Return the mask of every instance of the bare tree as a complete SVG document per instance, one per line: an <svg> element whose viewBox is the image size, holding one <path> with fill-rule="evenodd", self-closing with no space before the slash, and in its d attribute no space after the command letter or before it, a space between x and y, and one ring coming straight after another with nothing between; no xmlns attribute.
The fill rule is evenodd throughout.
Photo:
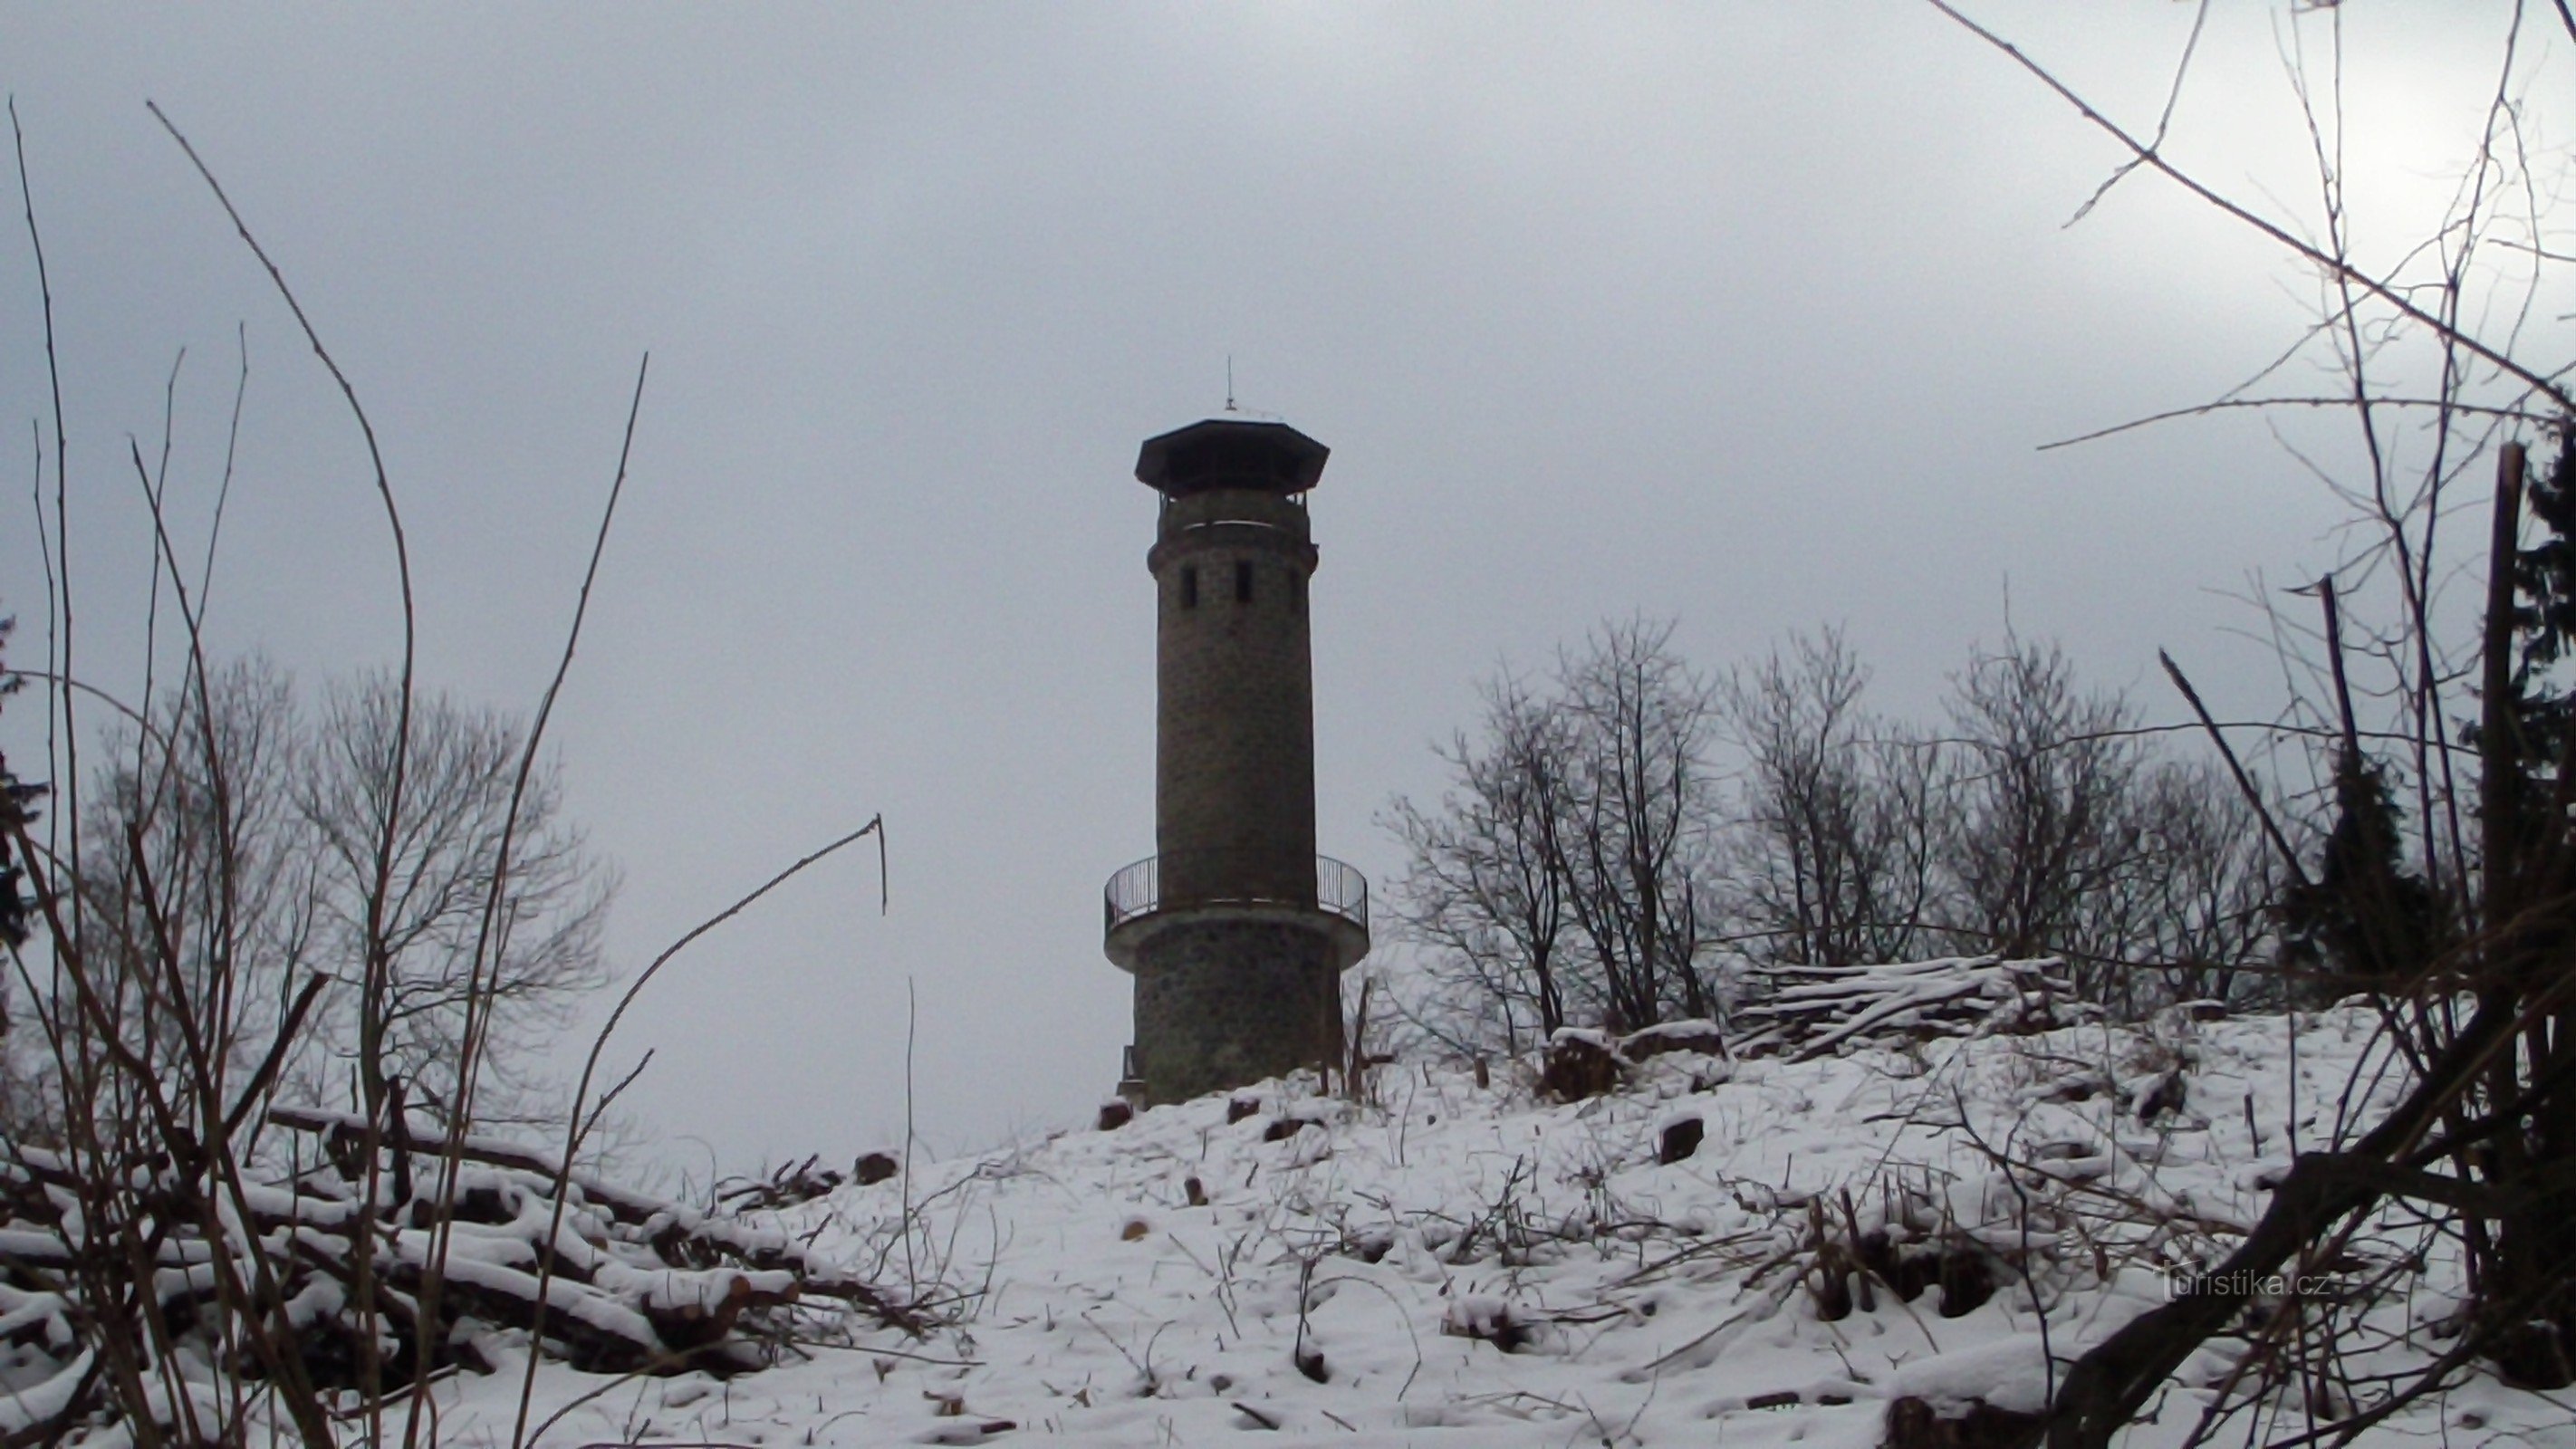
<svg viewBox="0 0 2576 1449"><path fill-rule="evenodd" d="M432 694L399 711L393 680L379 674L330 693L305 743L297 803L322 863L318 890L335 961L360 960L376 841L393 841L391 879L378 924L384 965L374 974L345 980L324 1020L325 1035L364 1080L401 1084L409 1102L442 1108L456 1100L455 1072L473 1009L489 1013L476 1118L490 1125L557 1119L546 1099L561 1086L534 1069L536 1049L607 976L599 947L614 878L563 815L560 773L541 763L513 804L514 780L527 746L525 729L501 714ZM396 728L409 730L399 814L393 785Z"/></svg>
<svg viewBox="0 0 2576 1449"><path fill-rule="evenodd" d="M2061 645L2011 638L2001 653L1979 653L1953 683L1949 704L1950 727L1960 753L1942 852L1953 879L1943 923L1958 949L2022 958L2064 954L2072 964L2097 963L2078 988L2097 995L2101 965L2124 955L2117 904L2135 895L2149 866L2132 794L2144 762L2131 707L2116 693L2082 691Z"/></svg>
<svg viewBox="0 0 2576 1449"><path fill-rule="evenodd" d="M2157 757L2133 727L2135 711L2118 692L2083 689L2061 647L2015 639L2003 654L1980 654L1954 682L1948 734L1939 736L1865 711L1867 672L1838 630L1791 637L1760 661L1712 682L1671 651L1669 624L1611 625L1564 654L1545 694L1508 675L1487 685L1483 725L1440 749L1454 780L1435 810L1398 798L1387 818L1412 860L1393 894L1410 935L1428 954L1400 1009L1415 1027L1456 1050L1514 1049L1567 1023L1637 1027L1680 1016L1721 1017L1731 997L1761 990L1768 967L1903 962L1937 951L2064 958L2080 993L2118 1016L2133 1017L2180 1000L2238 995L2272 983L2274 873L2251 809L2220 772ZM1741 754L1738 786L1721 790L1714 751L1730 741Z"/></svg>
<svg viewBox="0 0 2576 1449"><path fill-rule="evenodd" d="M1434 811L1398 796L1384 821L1405 845L1410 863L1392 893L1405 935L1429 951L1427 991L1404 1008L1413 1021L1455 1049L1516 1051L1568 1023L1569 996L1579 1009L1586 994L1578 975L1566 969L1572 924L1566 878L1552 865L1560 853L1556 838L1567 817L1567 721L1560 705L1533 698L1522 681L1505 674L1484 685L1485 716L1478 737L1460 733L1438 750L1453 779Z"/></svg>
<svg viewBox="0 0 2576 1449"><path fill-rule="evenodd" d="M1847 965L1911 959L1925 938L1925 916L1937 878L1934 821L1946 793L1946 748L1863 710L1867 673L1839 629L1828 626L1818 635L1795 634L1752 667L1731 672L1721 691L1724 716L1744 759L1744 783L1728 805L1723 870L1729 913L1729 933L1756 964Z"/></svg>
<svg viewBox="0 0 2576 1449"><path fill-rule="evenodd" d="M137 1030L174 1031L178 1024L157 1010L149 965L161 949L177 949L190 994L206 1001L218 1084L251 1067L302 981L317 970L331 981L276 1079L305 1103L363 1109L368 1086L440 1113L454 1104L470 1000L489 1016L479 1121L494 1127L558 1119L537 1049L607 977L599 946L613 879L563 817L559 775L541 766L521 799L508 864L500 854L525 732L500 714L425 694L409 710L403 801L384 891L380 971L364 971L367 905L392 794L393 681L379 675L330 692L318 716L306 719L284 674L257 657L215 670L204 689L175 692L147 727L129 728L90 795L83 905L102 934L106 990L133 993L138 1012L117 1018ZM488 903L495 921L478 983L474 966Z"/></svg>
<svg viewBox="0 0 2576 1449"><path fill-rule="evenodd" d="M435 1440L432 1374L480 1362L472 1322L513 1322L546 1353L648 1302L572 1307L592 1289L553 1274L557 1252L601 1250L564 1208L576 1192L675 1253L633 1259L651 1272L687 1274L739 1252L671 1237L672 1213L572 1175L587 1129L632 1076L592 1094L609 1031L656 970L792 877L867 835L884 836L876 820L807 855L682 936L637 973L581 1067L557 1158L471 1136L488 1063L593 976L603 882L556 811L561 794L538 749L577 646L633 447L644 370L553 678L527 727L422 696L415 688L415 614L401 514L368 414L279 269L185 137L152 107L271 280L362 434L390 537L403 626L399 665L302 719L273 671L210 663L202 627L215 547L184 560L165 505L169 479L128 448L154 546L138 692L84 674L72 657L75 561L63 500L71 467L51 323L52 299L22 143L18 177L43 310L54 429L39 433L38 499L51 470L54 508L39 524L46 578L46 771L59 793L39 839L35 795L0 762L0 941L59 1116L31 1135L15 1120L0 1131L0 1223L8 1228L7 1287L47 1309L12 1386L30 1400L10 1442L47 1443L93 1420L141 1447L296 1440L312 1448ZM485 1281L447 1292L448 1251L469 1164L515 1175L503 1199L550 1210L524 1245L539 1267L523 1298ZM609 1332L622 1368L671 1369L708 1341L705 1321L675 1331ZM335 1088L345 1070L358 1113L273 1111L281 1081L300 1068ZM424 1091L448 1098L442 1132L416 1133L405 1110ZM101 768L95 710L125 722ZM277 1137L307 1131L324 1139L323 1171L298 1147Z"/></svg>
<svg viewBox="0 0 2576 1449"><path fill-rule="evenodd" d="M537 745L572 657L626 469L623 450L554 680L526 730L416 695L411 667L411 595L391 486L377 466L405 606L402 668L337 697L318 725L299 722L281 681L257 666L211 666L201 625L213 555L183 568L156 473L131 449L156 547L140 691L128 697L72 668L69 542L60 503L43 534L48 560L47 767L63 793L40 843L31 793L0 762L0 947L25 998L59 1114L40 1141L12 1123L0 1135L0 1224L7 1228L6 1287L38 1309L13 1372L13 1444L49 1443L88 1425L141 1446L297 1441L311 1448L435 1440L432 1374L481 1364L475 1323L515 1323L532 1352L608 1353L618 1371L670 1371L711 1346L703 1311L664 1333L644 1296L613 1305L553 1271L559 1251L617 1252L652 1276L715 1273L703 1302L725 1297L750 1251L771 1267L777 1254L670 1228L686 1213L572 1177L583 1131L618 1088L590 1095L606 1031L597 1038L568 1107L560 1159L472 1138L474 1087L491 1047L589 970L603 890L553 810L559 795ZM446 1294L448 1252L469 1161L518 1220L539 1270L523 1297L485 1280ZM272 1111L280 1077L316 1049L356 1065L358 1114ZM672 957L820 859L881 828L874 821L792 865L682 937L641 971L617 1011ZM407 1082L442 1070L452 1087L443 1133L416 1134L405 1111ZM74 698L126 721L108 766L83 769ZM337 985L360 1029L354 1050L315 1028L317 1003ZM593 1211L567 1222L564 1203L577 1193L632 1231L624 1244L601 1240ZM165 599L178 623L179 678L155 691L171 640L156 630ZM310 340L374 450L372 428L321 340ZM886 1303L867 1283L838 1274L823 1290ZM51 465L58 486L67 470L58 393ZM279 1134L320 1134L325 1170Z"/></svg>
<svg viewBox="0 0 2576 1449"><path fill-rule="evenodd" d="M106 1016L146 1060L180 1060L188 1033L196 1034L220 1090L255 1068L298 990L321 969L315 936L322 890L295 793L302 743L290 686L267 661L253 657L209 673L201 685L170 691L152 713L106 741L98 778L79 796L86 822L76 910L91 929L92 983L111 1007ZM58 989L36 1000L52 1031L78 1036L95 1023Z"/></svg>
<svg viewBox="0 0 2576 1449"><path fill-rule="evenodd" d="M2132 1020L2157 1007L2189 1001L2247 1004L2282 1002L2276 915L2283 880L2251 807L2221 770L2206 761L2154 760L2133 784L2138 846L2148 869L2130 876L2125 918L2118 923L2119 970L2098 972L2098 998L2116 1016Z"/></svg>
<svg viewBox="0 0 2576 1449"><path fill-rule="evenodd" d="M1555 837L1554 860L1602 993L1606 1022L1631 1031L1672 1017L1715 1018L1724 1012L1723 994L1701 959L1715 927L1717 779L1709 757L1720 709L1715 685L1671 650L1672 622L1639 619L1606 624L1587 639L1583 651L1560 658L1560 682L1568 725L1568 818Z"/></svg>
<svg viewBox="0 0 2576 1449"><path fill-rule="evenodd" d="M1428 975L1402 1009L1415 1025L1456 1046L1509 1046L1569 1023L1635 1029L1678 1016L1716 1017L1725 1003L1706 958L1716 920L1716 778L1709 758L1718 717L1717 689L1670 648L1671 623L1634 620L1602 626L1579 649L1564 650L1544 696L1506 675L1487 685L1483 735L1441 748L1456 783L1435 812L1399 798L1386 822L1406 845L1412 861L1395 894L1412 938L1429 947Z"/></svg>
<svg viewBox="0 0 2576 1449"><path fill-rule="evenodd" d="M1867 672L1837 629L1792 637L1755 665L1730 674L1723 696L1729 725L1743 754L1744 782L1726 807L1728 934L1753 964L1842 966L1913 959L1936 949L2064 958L2080 993L2121 1018L2181 1000L2236 992L2270 956L2273 877L2249 808L2216 770L2159 758L2130 727L2135 711L2120 693L2082 690L2062 648L2015 639L2003 654L1979 654L1953 683L1948 736L1938 738L1864 709Z"/></svg>

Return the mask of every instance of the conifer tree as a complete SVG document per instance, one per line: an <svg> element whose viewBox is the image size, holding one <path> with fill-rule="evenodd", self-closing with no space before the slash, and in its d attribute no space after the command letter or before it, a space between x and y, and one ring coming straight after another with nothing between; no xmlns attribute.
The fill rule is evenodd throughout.
<svg viewBox="0 0 2576 1449"><path fill-rule="evenodd" d="M2439 893L2404 867L2401 816L2380 764L2349 743L2339 751L2334 772L2335 817L2314 876L2286 891L2280 909L2289 964L2318 974L2317 996L2329 1000L2356 990L2379 990L2406 978L2438 951L2448 932Z"/></svg>

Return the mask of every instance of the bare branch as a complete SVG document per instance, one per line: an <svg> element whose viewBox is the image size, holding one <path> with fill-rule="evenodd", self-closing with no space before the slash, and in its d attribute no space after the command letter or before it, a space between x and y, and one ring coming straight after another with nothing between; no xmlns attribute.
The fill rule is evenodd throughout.
<svg viewBox="0 0 2576 1449"><path fill-rule="evenodd" d="M2127 148L2138 162L2159 172L2201 200L2250 227L2341 280L2361 288L2410 319L2448 337L2501 372L2517 379L2564 411L2576 412L2576 399L2553 377L2539 373L2420 308L2398 288L2319 248L2212 189L2165 160L2152 146L2137 139L2013 44L1975 22L1944 0L1926 0L1931 6L2003 54L2075 108L2082 117Z"/></svg>

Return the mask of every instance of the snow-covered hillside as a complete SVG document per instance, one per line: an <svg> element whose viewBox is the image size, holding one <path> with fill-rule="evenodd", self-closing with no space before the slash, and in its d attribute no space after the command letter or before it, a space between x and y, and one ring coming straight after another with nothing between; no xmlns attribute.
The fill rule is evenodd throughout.
<svg viewBox="0 0 2576 1449"><path fill-rule="evenodd" d="M540 1373L533 1423L553 1419L541 1442L1211 1444L1269 1431L1365 1445L1878 1445L1900 1399L1939 1413L2037 1407L2057 1363L2162 1299L2260 1210L2270 1174L2373 1110L2346 1082L2380 1052L2368 1012L2338 1012L1867 1047L1807 1062L1654 1056L1615 1094L1564 1105L1534 1097L1529 1065L1498 1066L1484 1088L1463 1065L1381 1067L1367 1104L1320 1097L1292 1082L1145 1112L1117 1130L1082 1130L838 1192L774 1215L815 1254L938 1298L953 1324L925 1341L882 1330L728 1381ZM2370 1401L2371 1374L2420 1365L2436 1353L2456 1274L2437 1241L2393 1223L2353 1241L2325 1292L2381 1275L2396 1287L2341 1346L2343 1377L2238 1413L2219 1443L2284 1439ZM2576 1444L2576 1411L2475 1378L2372 1429L2368 1442ZM2192 1361L2133 1443L2179 1444L2221 1394L2244 1339ZM442 1440L509 1443L518 1373L444 1383Z"/></svg>

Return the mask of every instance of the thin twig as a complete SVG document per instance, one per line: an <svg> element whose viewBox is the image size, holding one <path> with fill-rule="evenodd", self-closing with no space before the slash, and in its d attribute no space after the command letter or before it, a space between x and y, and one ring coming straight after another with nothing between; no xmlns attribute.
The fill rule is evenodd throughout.
<svg viewBox="0 0 2576 1449"><path fill-rule="evenodd" d="M582 1110L604 1048L632 1004L661 969L691 944L737 916L793 877L857 840L881 829L880 815L864 825L805 855L714 915L696 924L656 956L623 993L590 1046L573 1098L564 1150L557 1168L554 1198L546 1240L537 1275L537 1298L542 1302L554 1271L559 1234L568 1196L565 1186L581 1144ZM513 1431L512 1449L526 1449L527 1419L538 1355L529 1354Z"/></svg>
<svg viewBox="0 0 2576 1449"><path fill-rule="evenodd" d="M2295 396L2242 399L2220 399L2188 407L2175 408L2038 445L2037 452L2076 446L2169 421L2210 415L2224 411L2288 408L2324 408L2347 409L2353 406L2352 398ZM2425 408L2544 425L2551 423L2557 415L2547 411L2513 407L2475 405L2453 399L2374 396L2372 405L2405 408Z"/></svg>
<svg viewBox="0 0 2576 1449"><path fill-rule="evenodd" d="M2537 372L2423 310L2395 287L2324 251L2216 191L2169 163L2148 144L2140 141L2020 49L1957 10L1948 0L1925 0L1931 6L2004 55L2077 110L2084 119L2126 147L2139 162L2159 172L2207 204L2250 227L2336 277L2361 288L2410 319L2456 340L2463 348L2552 401L2562 411L2576 412L2576 398L2556 378Z"/></svg>
<svg viewBox="0 0 2576 1449"><path fill-rule="evenodd" d="M602 510L564 643L519 756L469 964L464 1019L459 1037L455 1105L448 1115L447 1146L442 1150L438 1202L450 1202L461 1168L462 1143L471 1123L485 1044L496 1004L501 964L494 943L510 884L511 854L545 732L574 658L615 515L626 482L650 355L641 357L612 484ZM443 1290L452 1237L452 1214L440 1213L420 1296L424 1313L434 1318ZM405 1422L404 1449L416 1449L425 1395L417 1395ZM585 1130L577 1097L573 1114L576 1129ZM415 1374L427 1371L429 1356L421 1354Z"/></svg>

